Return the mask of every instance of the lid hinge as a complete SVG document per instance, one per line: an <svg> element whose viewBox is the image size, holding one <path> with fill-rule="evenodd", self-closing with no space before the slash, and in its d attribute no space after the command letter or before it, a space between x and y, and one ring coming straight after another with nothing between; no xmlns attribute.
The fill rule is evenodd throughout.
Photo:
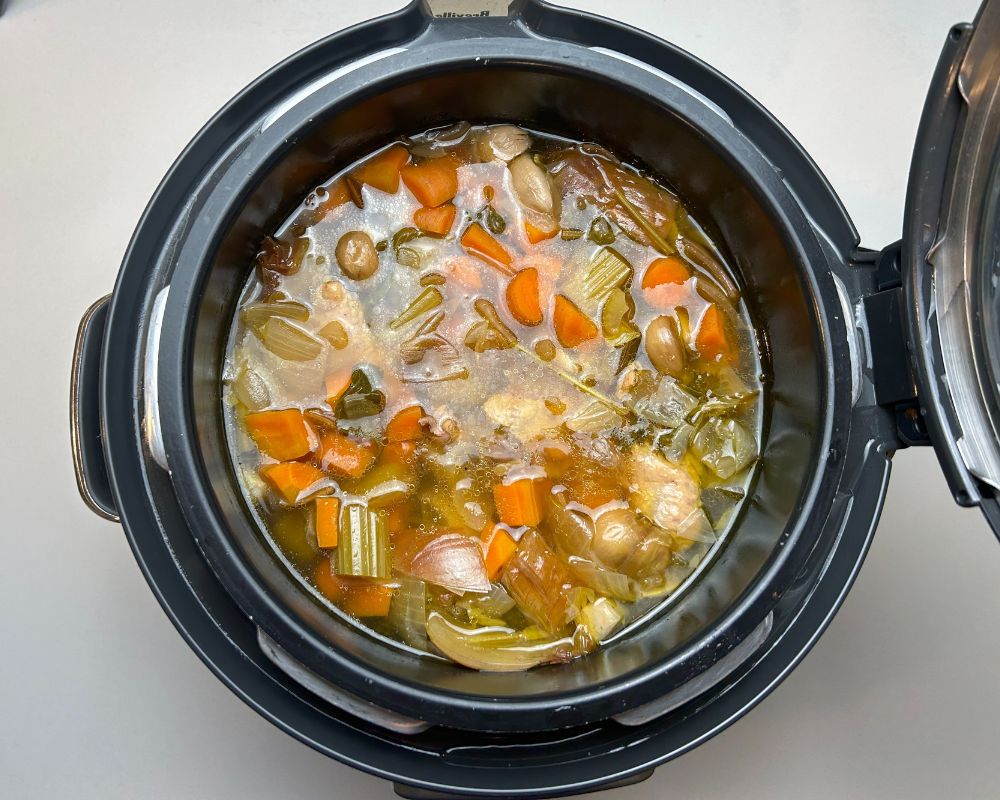
<svg viewBox="0 0 1000 800"><path fill-rule="evenodd" d="M902 446L930 445L930 439L920 411L908 342L900 266L902 242L898 241L879 251L858 251L853 262L859 266L867 266L874 269L877 291L862 298L868 332L869 345L872 361L872 376L876 402L895 411L897 432Z"/></svg>

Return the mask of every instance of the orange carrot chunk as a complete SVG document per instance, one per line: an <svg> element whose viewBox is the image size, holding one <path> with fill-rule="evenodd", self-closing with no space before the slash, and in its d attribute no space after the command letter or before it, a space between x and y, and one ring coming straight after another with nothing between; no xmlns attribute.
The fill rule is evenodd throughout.
<svg viewBox="0 0 1000 800"><path fill-rule="evenodd" d="M313 437L300 409L263 411L247 414L245 421L247 431L261 451L272 458L281 461L287 461L302 457L313 450Z"/></svg>
<svg viewBox="0 0 1000 800"><path fill-rule="evenodd" d="M337 404L348 388L349 388L352 376L352 369L345 369L332 373L325 378L327 402L331 408L335 408Z"/></svg>
<svg viewBox="0 0 1000 800"><path fill-rule="evenodd" d="M311 464L293 461L276 464L265 465L260 468L260 474L268 483L272 485L289 505L295 505L306 491L326 478L324 473Z"/></svg>
<svg viewBox="0 0 1000 800"><path fill-rule="evenodd" d="M456 217L456 208L451 202L435 207L422 207L416 210L413 215L414 224L424 232L440 236L444 236L450 231Z"/></svg>
<svg viewBox="0 0 1000 800"><path fill-rule="evenodd" d="M733 355L725 327L724 317L713 303L705 311L700 322L696 336L696 346L699 353L703 358L710 359L723 358L728 359Z"/></svg>
<svg viewBox="0 0 1000 800"><path fill-rule="evenodd" d="M400 179L400 168L404 166L409 159L409 152L401 145L394 145L375 156L354 170L352 176L355 180L387 193L393 194L398 191Z"/></svg>
<svg viewBox="0 0 1000 800"><path fill-rule="evenodd" d="M544 516L542 494L547 482L536 478L521 478L509 484L498 484L493 487L494 498L498 514L502 522L512 526L537 526Z"/></svg>
<svg viewBox="0 0 1000 800"><path fill-rule="evenodd" d="M317 497L315 501L316 525L316 533L318 546L322 548L332 548L337 546L339 529L340 500L336 497Z"/></svg>
<svg viewBox="0 0 1000 800"><path fill-rule="evenodd" d="M553 324L557 338L562 346L571 348L596 337L598 333L596 325L571 301L562 295L556 295L553 318Z"/></svg>
<svg viewBox="0 0 1000 800"><path fill-rule="evenodd" d="M369 443L358 442L341 433L332 431L323 435L320 440L319 453L323 469L330 471L342 477L357 478L364 474L375 460L376 455L374 447Z"/></svg>
<svg viewBox="0 0 1000 800"><path fill-rule="evenodd" d="M320 592L333 603L339 604L343 601L345 594L344 582L335 573L330 558L324 557L318 563L313 574L313 583Z"/></svg>
<svg viewBox="0 0 1000 800"><path fill-rule="evenodd" d="M534 326L540 324L543 316L539 300L538 273L535 268L529 267L519 271L509 283L506 289L506 298L508 307L513 317L520 323L527 326Z"/></svg>
<svg viewBox="0 0 1000 800"><path fill-rule="evenodd" d="M691 277L691 271L682 259L677 255L655 259L648 267L643 277L642 284L642 289L650 289L663 284L683 284Z"/></svg>
<svg viewBox="0 0 1000 800"><path fill-rule="evenodd" d="M346 183L346 179L341 178L336 181L325 189L327 196L317 207L317 211L324 216L352 199Z"/></svg>
<svg viewBox="0 0 1000 800"><path fill-rule="evenodd" d="M393 588L389 585L371 582L351 581L347 588L346 595L341 604L344 611L356 617L383 617L388 615L393 594Z"/></svg>
<svg viewBox="0 0 1000 800"><path fill-rule="evenodd" d="M423 206L434 207L450 201L458 192L457 163L453 158L445 157L432 159L423 164L405 166L399 171L403 182L413 195Z"/></svg>
<svg viewBox="0 0 1000 800"><path fill-rule="evenodd" d="M559 230L558 227L554 227L551 231L547 231L536 226L526 220L525 225L525 232L529 243L536 244L554 237Z"/></svg>
<svg viewBox="0 0 1000 800"><path fill-rule="evenodd" d="M473 222L466 229L461 238L460 243L466 251L484 261L507 275L513 275L514 271L511 266L512 258L509 252L488 232L479 223Z"/></svg>
<svg viewBox="0 0 1000 800"><path fill-rule="evenodd" d="M483 537L485 552L485 561L488 578L492 581L496 579L502 567L513 555L517 548L517 543L509 533L499 526L488 526L484 532Z"/></svg>
<svg viewBox="0 0 1000 800"><path fill-rule="evenodd" d="M387 425L385 431L388 442L392 443L407 442L421 438L424 432L419 422L425 415L423 408L418 405L412 405L397 412Z"/></svg>

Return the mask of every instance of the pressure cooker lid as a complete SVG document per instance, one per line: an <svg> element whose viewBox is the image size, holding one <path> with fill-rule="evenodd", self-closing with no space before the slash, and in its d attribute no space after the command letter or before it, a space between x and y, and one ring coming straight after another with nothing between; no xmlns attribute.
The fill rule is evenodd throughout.
<svg viewBox="0 0 1000 800"><path fill-rule="evenodd" d="M910 346L920 406L931 438L958 501L964 505L979 505L1000 536L1000 233L1000 0L985 0L975 23L952 29L929 92L917 138L908 189L901 268L909 323Z"/></svg>

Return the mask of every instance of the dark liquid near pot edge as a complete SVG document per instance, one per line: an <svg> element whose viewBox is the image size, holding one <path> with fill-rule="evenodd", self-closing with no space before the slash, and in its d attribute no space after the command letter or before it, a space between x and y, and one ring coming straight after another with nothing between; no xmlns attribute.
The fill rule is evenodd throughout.
<svg viewBox="0 0 1000 800"><path fill-rule="evenodd" d="M688 583L731 533L754 473L764 401L752 325L722 257L676 196L598 148L504 126L461 126L405 139L348 168L314 191L263 247L241 300L226 353L225 413L233 461L245 495L277 552L314 594L356 623L398 644L445 655L472 668L519 669L582 655L621 633Z"/></svg>

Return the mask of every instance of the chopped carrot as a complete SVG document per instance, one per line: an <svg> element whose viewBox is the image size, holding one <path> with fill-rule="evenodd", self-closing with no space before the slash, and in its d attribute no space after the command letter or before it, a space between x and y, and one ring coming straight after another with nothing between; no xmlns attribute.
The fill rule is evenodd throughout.
<svg viewBox="0 0 1000 800"><path fill-rule="evenodd" d="M435 207L422 207L416 210L413 215L414 224L424 232L441 236L445 236L451 230L456 214L456 208L451 202Z"/></svg>
<svg viewBox="0 0 1000 800"><path fill-rule="evenodd" d="M554 227L551 231L547 231L538 227L525 220L525 232L529 243L536 244L554 237L559 230L558 227Z"/></svg>
<svg viewBox="0 0 1000 800"><path fill-rule="evenodd" d="M265 465L260 468L260 472L263 478L272 485L289 505L295 505L305 492L321 481L326 477L324 473L311 464L292 461L275 464Z"/></svg>
<svg viewBox="0 0 1000 800"><path fill-rule="evenodd" d="M396 413L387 425L385 431L387 439L390 443L406 442L421 438L425 433L419 422L426 416L422 407L418 405L412 405Z"/></svg>
<svg viewBox="0 0 1000 800"><path fill-rule="evenodd" d="M512 526L537 526L545 514L542 501L544 488L548 486L548 480L536 478L521 478L509 484L499 484L492 487L497 510L502 522Z"/></svg>
<svg viewBox="0 0 1000 800"><path fill-rule="evenodd" d="M330 558L324 557L318 563L313 574L313 582L317 589L328 599L334 603L339 604L343 601L345 594L345 582L335 574Z"/></svg>
<svg viewBox="0 0 1000 800"><path fill-rule="evenodd" d="M409 502L400 502L395 505L388 511L386 519L386 528L390 534L396 533L406 528L409 520L411 509Z"/></svg>
<svg viewBox="0 0 1000 800"><path fill-rule="evenodd" d="M649 266L644 274L642 282L642 289L650 289L663 284L684 284L691 276L691 271L682 259L677 255L655 259Z"/></svg>
<svg viewBox="0 0 1000 800"><path fill-rule="evenodd" d="M712 304L708 306L701 319L696 336L696 346L701 356L707 359L715 359L720 356L727 360L731 357L732 351L725 328L725 324L723 316L716 305Z"/></svg>
<svg viewBox="0 0 1000 800"><path fill-rule="evenodd" d="M385 464L393 464L409 468L413 465L413 460L416 447L413 441L401 441L397 442L391 442L383 448L380 458L380 463Z"/></svg>
<svg viewBox="0 0 1000 800"><path fill-rule="evenodd" d="M320 440L319 453L323 468L343 477L357 478L364 474L375 460L376 455L374 447L369 443L358 442L339 432L331 431L323 435Z"/></svg>
<svg viewBox="0 0 1000 800"><path fill-rule="evenodd" d="M557 338L564 347L571 348L596 337L598 333L596 325L571 301L563 295L556 295L555 302L553 324Z"/></svg>
<svg viewBox="0 0 1000 800"><path fill-rule="evenodd" d="M485 560L487 575L491 581L495 580L504 564L512 557L517 548L517 543L509 533L497 524L496 526L487 526L483 533L483 537L485 552Z"/></svg>
<svg viewBox="0 0 1000 800"><path fill-rule="evenodd" d="M315 504L315 513L316 533L318 546L322 548L337 547L339 527L340 503L339 498L330 496L316 497Z"/></svg>
<svg viewBox="0 0 1000 800"><path fill-rule="evenodd" d="M324 216L352 199L351 194L347 187L346 179L338 179L338 180L331 185L326 187L327 197L316 209Z"/></svg>
<svg viewBox="0 0 1000 800"><path fill-rule="evenodd" d="M245 421L247 431L259 449L267 455L279 461L285 461L299 458L312 451L314 439L311 430L299 408L280 410L264 411L247 414Z"/></svg>
<svg viewBox="0 0 1000 800"><path fill-rule="evenodd" d="M336 407L339 401L350 386L353 371L350 369L342 369L328 375L325 380L328 405L332 408Z"/></svg>
<svg viewBox="0 0 1000 800"><path fill-rule="evenodd" d="M506 298L508 307L513 317L522 324L528 326L534 326L540 324L543 316L539 300L538 273L536 269L530 267L521 270L515 275L506 288Z"/></svg>
<svg viewBox="0 0 1000 800"><path fill-rule="evenodd" d="M341 604L344 611L356 617L365 617L388 616L394 590L392 586L386 584L363 581L351 581L347 588L347 593Z"/></svg>
<svg viewBox="0 0 1000 800"><path fill-rule="evenodd" d="M400 175L405 185L419 202L424 206L431 207L439 206L455 197L458 190L457 163L453 158L445 157L432 159L422 164L405 166L400 169Z"/></svg>
<svg viewBox="0 0 1000 800"><path fill-rule="evenodd" d="M409 161L409 152L401 145L393 145L375 156L354 170L351 176L360 182L387 193L393 194L398 191L400 179L400 169Z"/></svg>
<svg viewBox="0 0 1000 800"><path fill-rule="evenodd" d="M460 240L461 244L467 252L479 258L507 275L513 275L512 258L509 252L489 233L478 223L474 222L467 227Z"/></svg>

